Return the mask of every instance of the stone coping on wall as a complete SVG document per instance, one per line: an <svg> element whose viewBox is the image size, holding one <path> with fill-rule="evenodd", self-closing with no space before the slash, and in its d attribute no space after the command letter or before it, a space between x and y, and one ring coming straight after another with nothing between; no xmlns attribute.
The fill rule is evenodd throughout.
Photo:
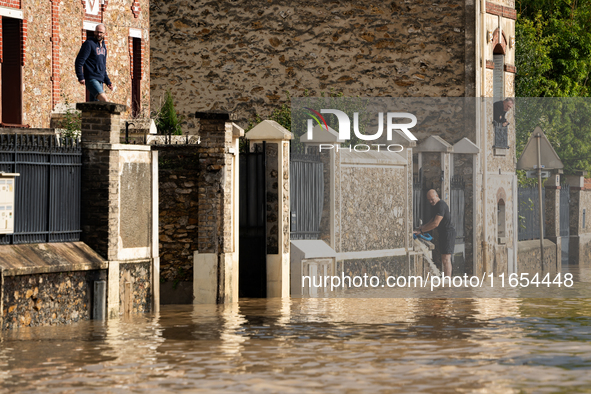
<svg viewBox="0 0 591 394"><path fill-rule="evenodd" d="M138 259L122 260L118 260L116 261L120 264L136 264L151 263L153 259L149 258L136 258Z"/></svg>
<svg viewBox="0 0 591 394"><path fill-rule="evenodd" d="M213 110L209 111L197 111L195 114L195 118L198 119L210 120L231 121L236 120L237 118L236 114L227 111L219 110Z"/></svg>
<svg viewBox="0 0 591 394"><path fill-rule="evenodd" d="M540 248L540 241L541 240L538 239L534 240L518 241L518 253L526 253L532 251L541 249ZM552 247L554 247L557 245L555 243L548 239L544 239L543 243L544 249Z"/></svg>
<svg viewBox="0 0 591 394"><path fill-rule="evenodd" d="M83 271L101 269L106 269L108 266L108 262L104 260L86 244L82 242L67 242L65 243L48 243L13 245L0 245L0 266L3 276L11 276L58 272L77 271Z"/></svg>
<svg viewBox="0 0 591 394"><path fill-rule="evenodd" d="M23 134L44 135L57 135L56 129L48 128L0 128L0 134Z"/></svg>
<svg viewBox="0 0 591 394"><path fill-rule="evenodd" d="M292 254L293 252L293 248L295 248L303 254L302 259L325 258L333 258L337 256L336 252L325 242L321 240L291 240Z"/></svg>
<svg viewBox="0 0 591 394"><path fill-rule="evenodd" d="M179 146L198 145L202 142L199 135L188 135L190 136L182 135L174 135L170 136L166 135L155 135L151 134L147 136L147 145L158 145Z"/></svg>
<svg viewBox="0 0 591 394"><path fill-rule="evenodd" d="M375 165L398 166L405 166L408 164L406 159L396 152L379 152L375 151L359 152L352 152L341 150L341 164L366 165Z"/></svg>
<svg viewBox="0 0 591 394"><path fill-rule="evenodd" d="M149 151L152 149L150 145L130 144L119 144L97 143L84 143L83 145L85 149L107 150L111 150L134 151Z"/></svg>
<svg viewBox="0 0 591 394"><path fill-rule="evenodd" d="M106 112L110 114L119 114L127 111L127 106L123 104L114 103L110 102L102 102L96 101L98 102L85 102L76 104L76 109L82 111L102 112Z"/></svg>

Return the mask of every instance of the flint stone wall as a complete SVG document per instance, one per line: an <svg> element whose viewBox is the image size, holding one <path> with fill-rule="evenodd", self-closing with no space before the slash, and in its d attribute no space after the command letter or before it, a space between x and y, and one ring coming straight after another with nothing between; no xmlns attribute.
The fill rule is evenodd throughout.
<svg viewBox="0 0 591 394"><path fill-rule="evenodd" d="M404 248L405 244L404 238L406 229L405 214L410 221L412 214L406 211L406 191L405 187L406 173L404 168L385 168L381 167L369 168L361 166L355 167L346 167L341 165L341 224L341 247L336 251L343 252L365 251Z"/></svg>
<svg viewBox="0 0 591 394"><path fill-rule="evenodd" d="M199 175L199 156L196 146L159 146L159 206L160 276L166 281L193 281L193 254L198 248L197 240L198 236L198 194L197 179Z"/></svg>
<svg viewBox="0 0 591 394"><path fill-rule="evenodd" d="M87 320L91 318L94 286L94 281L107 279L107 270L91 270L54 273L50 273L16 276L8 276L3 278L4 282L2 295L3 299L3 325L2 330L35 326L68 324L82 320Z"/></svg>
<svg viewBox="0 0 591 394"><path fill-rule="evenodd" d="M150 261L139 263L123 263L119 265L120 279L120 311L124 311L124 299L125 283L129 282L131 286L132 308L131 313L138 313L149 312L151 309L152 300L151 277L151 265Z"/></svg>
<svg viewBox="0 0 591 394"><path fill-rule="evenodd" d="M202 114L201 144L192 145L160 145L154 146L159 156L159 222L160 278L170 282L193 282L193 260L194 252L205 253L226 253L234 251L231 241L231 199L232 177L223 174L232 164L233 156L228 151L231 147L231 134L225 127L231 124L219 119L219 114L210 115ZM179 298L162 291L162 303L169 303L169 296Z"/></svg>
<svg viewBox="0 0 591 394"><path fill-rule="evenodd" d="M266 115L287 101L285 90L293 96L303 96L306 89L312 97L333 89L351 97L402 96L427 96L436 97L474 95L474 2L455 0L427 3L400 0L369 3L358 0L331 2L316 0L300 0L295 2L242 0L206 1L197 4L157 0L150 3L151 16L152 62L151 84L153 106L169 87L175 99L177 111L189 117L185 130L194 132L198 126L192 114L196 107L205 110L230 110L238 115L238 124L244 128L255 113Z"/></svg>
<svg viewBox="0 0 591 394"><path fill-rule="evenodd" d="M278 244L278 230L279 220L278 216L279 198L279 182L278 163L277 159L278 155L279 144L275 143L266 143L265 155L266 157L266 184L265 186L266 200L267 254L278 254L279 247Z"/></svg>
<svg viewBox="0 0 591 394"><path fill-rule="evenodd" d="M544 260L543 265L541 260L540 245L540 241L538 240L519 241L518 244L517 269L519 273L529 273L530 277L536 273L544 274L549 273L556 273L556 244L546 238L544 241Z"/></svg>

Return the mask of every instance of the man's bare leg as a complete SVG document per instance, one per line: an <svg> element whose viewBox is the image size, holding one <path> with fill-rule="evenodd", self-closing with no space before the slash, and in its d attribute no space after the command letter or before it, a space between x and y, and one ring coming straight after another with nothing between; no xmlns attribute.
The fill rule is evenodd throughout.
<svg viewBox="0 0 591 394"><path fill-rule="evenodd" d="M99 101L107 102L108 100L107 99L107 95L106 97L105 93L102 93L98 94L96 98L97 98L98 102Z"/></svg>
<svg viewBox="0 0 591 394"><path fill-rule="evenodd" d="M442 266L444 273L445 276L447 276L451 277L452 271L451 254L443 254L441 255L442 261Z"/></svg>

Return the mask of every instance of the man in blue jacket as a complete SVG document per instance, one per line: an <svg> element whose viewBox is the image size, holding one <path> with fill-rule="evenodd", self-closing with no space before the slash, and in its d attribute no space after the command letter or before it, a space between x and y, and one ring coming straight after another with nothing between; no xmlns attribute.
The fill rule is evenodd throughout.
<svg viewBox="0 0 591 394"><path fill-rule="evenodd" d="M108 101L103 89L103 83L107 84L108 88L113 90L113 86L107 74L106 67L107 50L104 41L106 29L102 23L96 26L94 37L85 41L82 46L75 60L75 71L80 84L86 86L90 94L91 101Z"/></svg>

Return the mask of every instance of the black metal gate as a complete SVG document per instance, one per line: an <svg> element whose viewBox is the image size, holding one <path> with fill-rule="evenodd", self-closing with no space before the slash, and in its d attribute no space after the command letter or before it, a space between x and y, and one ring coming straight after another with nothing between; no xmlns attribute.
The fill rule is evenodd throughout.
<svg viewBox="0 0 591 394"><path fill-rule="evenodd" d="M323 165L319 154L313 154L291 153L290 164L290 206L291 216L290 237L292 240L307 239L319 239L320 233L320 223L323 209L324 197L324 186Z"/></svg>
<svg viewBox="0 0 591 394"><path fill-rule="evenodd" d="M14 234L0 235L0 244L13 244L79 241L81 232L80 222L81 182L81 147L78 141L71 139L60 139L52 135L41 135L2 134L0 138L0 171L21 174L15 181L15 203Z"/></svg>
<svg viewBox="0 0 591 394"><path fill-rule="evenodd" d="M413 182L413 229L417 228L421 225L422 215L421 216L423 199L422 197L423 191L422 185L420 180L420 176L418 177L414 177Z"/></svg>
<svg viewBox="0 0 591 394"><path fill-rule="evenodd" d="M450 184L450 211L452 223L456 231L455 250L456 248L457 253L454 252L452 260L453 272L459 275L466 272L465 261L465 182L461 176L452 176Z"/></svg>
<svg viewBox="0 0 591 394"><path fill-rule="evenodd" d="M464 227L465 229L465 182L461 176L453 176L451 180L450 189L451 189L450 208L452 223L456 231L456 244L463 244L465 241Z"/></svg>
<svg viewBox="0 0 591 394"><path fill-rule="evenodd" d="M266 143L254 145L252 153L248 146L245 152L240 154L239 219L239 297L266 297L266 263L267 249L266 206L266 158L265 153Z"/></svg>
<svg viewBox="0 0 591 394"><path fill-rule="evenodd" d="M570 186L567 184L562 184L560 192L560 235L562 239L561 242L561 258L562 264L568 264L569 249L570 221L569 213L570 195Z"/></svg>
<svg viewBox="0 0 591 394"><path fill-rule="evenodd" d="M518 216L519 220L518 239L519 241L540 239L539 219L539 192L537 186L524 187L520 186L518 189ZM542 208L545 213L545 188L542 188ZM544 226L544 231L546 231L546 226Z"/></svg>

